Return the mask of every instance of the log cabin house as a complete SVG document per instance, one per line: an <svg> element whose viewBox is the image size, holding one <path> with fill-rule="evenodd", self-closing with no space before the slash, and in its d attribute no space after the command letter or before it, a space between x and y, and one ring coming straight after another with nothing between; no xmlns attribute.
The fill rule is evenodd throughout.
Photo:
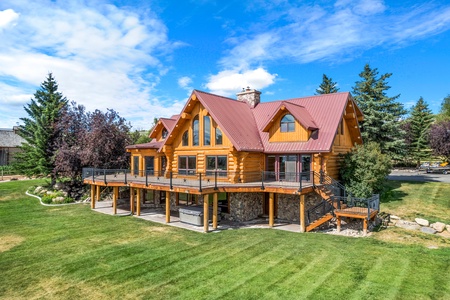
<svg viewBox="0 0 450 300"><path fill-rule="evenodd" d="M114 186L113 205L115 211L120 187L128 187L130 191L130 211L139 215L143 201L151 200L155 206L165 207L166 222L170 222L171 213L190 206L201 207L204 228L208 231L211 217L213 230L217 228L219 216L232 221L243 222L262 216L267 216L272 227L275 218L299 223L301 232L309 231L337 216L339 230L341 216L364 219L364 230L368 229L367 222L375 217L379 209L379 204L368 201L362 210L347 202L350 196L336 179L339 173L339 155L347 152L356 144L362 144L359 123L364 116L348 92L335 93L270 102L260 102L260 91L247 88L237 94L237 100L194 90L179 115L160 119L150 134L152 142L128 146L126 151L130 153L131 170L108 170L86 169L84 173L84 182L91 185L91 205L95 209L95 200L100 199L100 186Z"/></svg>

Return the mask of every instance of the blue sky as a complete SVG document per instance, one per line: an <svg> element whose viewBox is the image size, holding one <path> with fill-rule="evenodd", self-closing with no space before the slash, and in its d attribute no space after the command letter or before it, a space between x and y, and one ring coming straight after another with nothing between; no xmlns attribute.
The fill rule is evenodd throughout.
<svg viewBox="0 0 450 300"><path fill-rule="evenodd" d="M450 3L446 1L379 1L375 0L301 1L194 1L120 1L0 0L0 127L13 127L25 113L24 108L49 71L53 73L59 84L59 90L69 99L86 106L88 110L113 108L137 129L148 129L154 117L167 116L179 113L193 88L232 97L244 87L248 86L262 91L262 102L312 95L321 82L324 73L337 82L341 91L351 91L366 62L381 73L391 73L389 96L400 94L400 100L408 109L422 96L434 112L438 112L443 98L450 93Z"/></svg>

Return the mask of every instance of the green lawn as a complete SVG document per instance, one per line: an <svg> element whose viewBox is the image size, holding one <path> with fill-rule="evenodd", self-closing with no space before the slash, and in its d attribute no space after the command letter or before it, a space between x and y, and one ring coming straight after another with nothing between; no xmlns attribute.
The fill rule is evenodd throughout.
<svg viewBox="0 0 450 300"><path fill-rule="evenodd" d="M357 239L313 233L303 234L264 229L252 229L230 230L218 233L203 234L151 223L131 217L119 217L104 215L90 210L89 205L74 205L62 207L43 207L36 200L23 194L29 182L0 183L0 298L5 299L72 299L139 298L162 299L305 299L450 299L450 248L429 249L421 245L409 245L381 241L373 237Z"/></svg>

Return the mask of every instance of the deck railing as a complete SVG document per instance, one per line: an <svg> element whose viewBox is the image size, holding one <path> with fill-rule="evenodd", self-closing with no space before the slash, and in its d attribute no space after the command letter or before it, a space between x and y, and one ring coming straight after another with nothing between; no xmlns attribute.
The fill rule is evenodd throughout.
<svg viewBox="0 0 450 300"><path fill-rule="evenodd" d="M339 196L331 196L334 206L338 209L342 209L345 204L345 208L352 208L352 211L357 213L366 214L367 212L367 218L370 219L371 212L380 210L380 199L379 194L375 194L371 197L365 198L358 198L350 196L345 197Z"/></svg>
<svg viewBox="0 0 450 300"><path fill-rule="evenodd" d="M90 179L94 182L102 182L105 184L112 182L120 182L125 184L134 183L142 183L147 186L152 185L165 185L171 187L182 187L197 188L200 192L205 188L217 188L233 185L241 185L259 187L262 191L267 187L282 187L294 189L300 191L307 186L312 186L318 182L313 172L272 172L268 171L254 172L231 172L219 170L208 170L205 172L196 172L188 170L179 172L174 172L168 171L162 172L158 172L151 170L108 169L107 169L83 168L83 179Z"/></svg>

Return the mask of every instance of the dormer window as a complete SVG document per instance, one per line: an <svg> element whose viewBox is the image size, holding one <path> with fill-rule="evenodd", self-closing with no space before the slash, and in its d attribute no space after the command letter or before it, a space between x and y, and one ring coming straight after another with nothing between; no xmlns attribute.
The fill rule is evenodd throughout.
<svg viewBox="0 0 450 300"><path fill-rule="evenodd" d="M295 130L295 121L294 117L290 114L286 114L281 120L280 124L281 132L294 132Z"/></svg>
<svg viewBox="0 0 450 300"><path fill-rule="evenodd" d="M162 138L164 139L168 136L168 132L167 129L164 128L162 131Z"/></svg>

